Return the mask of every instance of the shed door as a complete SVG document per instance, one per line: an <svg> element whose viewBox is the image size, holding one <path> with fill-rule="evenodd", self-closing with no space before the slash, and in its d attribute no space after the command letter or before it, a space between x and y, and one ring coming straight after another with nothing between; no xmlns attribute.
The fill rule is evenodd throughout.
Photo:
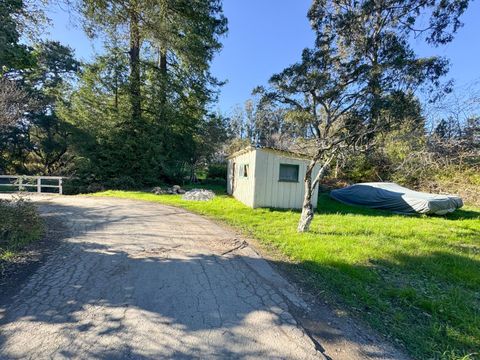
<svg viewBox="0 0 480 360"><path fill-rule="evenodd" d="M232 171L231 178L231 193L233 196L234 191L235 183L236 170L235 172L236 167L236 163L234 162L232 162L231 173Z"/></svg>

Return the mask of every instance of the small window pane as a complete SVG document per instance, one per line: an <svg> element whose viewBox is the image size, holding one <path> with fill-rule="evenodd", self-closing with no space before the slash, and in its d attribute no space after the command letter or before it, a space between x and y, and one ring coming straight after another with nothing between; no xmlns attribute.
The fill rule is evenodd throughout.
<svg viewBox="0 0 480 360"><path fill-rule="evenodd" d="M243 164L239 166L239 176L242 177L248 178L249 169L249 165L247 164Z"/></svg>
<svg viewBox="0 0 480 360"><path fill-rule="evenodd" d="M280 164L279 181L294 182L298 182L299 169L299 165L285 164Z"/></svg>

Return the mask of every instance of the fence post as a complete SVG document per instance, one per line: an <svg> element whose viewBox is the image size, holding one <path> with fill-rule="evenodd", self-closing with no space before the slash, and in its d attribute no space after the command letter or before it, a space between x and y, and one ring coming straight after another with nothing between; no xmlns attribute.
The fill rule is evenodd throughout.
<svg viewBox="0 0 480 360"><path fill-rule="evenodd" d="M37 193L41 193L41 177L38 177L37 180Z"/></svg>
<svg viewBox="0 0 480 360"><path fill-rule="evenodd" d="M60 178L58 183L59 185L59 194L62 195L63 193L63 180L64 179Z"/></svg>

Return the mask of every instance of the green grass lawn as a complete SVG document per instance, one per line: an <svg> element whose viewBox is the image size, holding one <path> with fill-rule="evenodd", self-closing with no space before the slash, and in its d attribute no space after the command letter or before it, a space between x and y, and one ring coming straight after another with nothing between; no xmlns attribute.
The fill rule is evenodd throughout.
<svg viewBox="0 0 480 360"><path fill-rule="evenodd" d="M158 196L143 192L106 191L95 195L145 200L176 206L220 220L255 238L268 249L273 247L298 267L309 272L308 280L309 286L324 290L324 296L334 300L352 313L362 318L393 341L404 345L411 355L419 359L480 359L480 209L468 206L445 217L405 216L347 206L333 201L326 195L320 195L319 208L308 234L298 234L296 230L299 212L270 209L252 209L225 195L220 195L210 202L191 202L182 200L179 195L164 195Z"/></svg>

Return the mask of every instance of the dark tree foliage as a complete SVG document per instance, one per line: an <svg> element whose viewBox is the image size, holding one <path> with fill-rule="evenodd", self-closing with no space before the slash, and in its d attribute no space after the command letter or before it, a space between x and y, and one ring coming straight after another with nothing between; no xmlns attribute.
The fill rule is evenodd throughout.
<svg viewBox="0 0 480 360"><path fill-rule="evenodd" d="M16 125L3 132L4 143L5 149L12 149L8 152L8 160L5 165L7 171L18 173L27 173L56 174L64 172L71 157L68 153L69 146L70 126L64 122L58 117L57 108L61 102L66 101L69 82L79 69L79 64L74 58L72 50L56 42L43 42L32 47L29 55L34 64L24 69L19 69L9 74L15 77L15 82L28 101L17 101L16 104L21 106L22 111Z"/></svg>
<svg viewBox="0 0 480 360"><path fill-rule="evenodd" d="M0 3L0 74L3 74L32 65L32 60L28 46L19 42L21 34L18 28L18 18L24 11L24 7L23 0L2 0Z"/></svg>
<svg viewBox="0 0 480 360"><path fill-rule="evenodd" d="M28 113L27 118L30 124L30 131L29 136L30 140L32 165L29 170L46 174L58 174L66 171L73 155L68 153L70 146L71 126L59 118L57 109L62 102L66 102L70 84L79 70L79 62L75 60L72 49L54 41L38 43L32 53L36 63L34 67L24 72L23 77L25 86L29 87L31 96L35 99L37 107Z"/></svg>
<svg viewBox="0 0 480 360"><path fill-rule="evenodd" d="M76 3L85 20L85 28L90 35L104 37L106 45L105 54L97 58L95 62L87 67L73 96L71 109L65 109L64 116L67 121L78 129L78 133L87 139L88 146L82 146L82 136L77 139L79 158L79 173L107 186L122 187L149 185L162 181L181 181L204 157L204 149L208 141L201 136L211 124L212 117L209 113L209 106L216 97L218 87L221 83L210 74L209 69L213 56L221 47L219 37L226 32L226 21L222 13L221 2L216 0L187 1L179 0L145 1L140 0L118 1L105 1L86 0Z"/></svg>
<svg viewBox="0 0 480 360"><path fill-rule="evenodd" d="M39 2L32 8L21 0L5 0L0 3L0 84L1 127L0 162L2 172L76 175L87 181L114 187L128 187L154 184L160 181L178 181L189 175L194 179L196 169L211 161L210 154L224 138L223 120L209 111L221 83L210 74L209 67L214 55L221 47L220 38L227 30L220 0L121 0L65 0L82 15L85 31L92 37L99 37L105 42L104 52L80 71L80 64L75 60L72 50L57 42L36 40L25 43L27 23L39 24L43 2Z"/></svg>
<svg viewBox="0 0 480 360"><path fill-rule="evenodd" d="M22 120L30 100L27 93L18 85L16 81L5 78L0 78L0 131L5 131L16 125Z"/></svg>

